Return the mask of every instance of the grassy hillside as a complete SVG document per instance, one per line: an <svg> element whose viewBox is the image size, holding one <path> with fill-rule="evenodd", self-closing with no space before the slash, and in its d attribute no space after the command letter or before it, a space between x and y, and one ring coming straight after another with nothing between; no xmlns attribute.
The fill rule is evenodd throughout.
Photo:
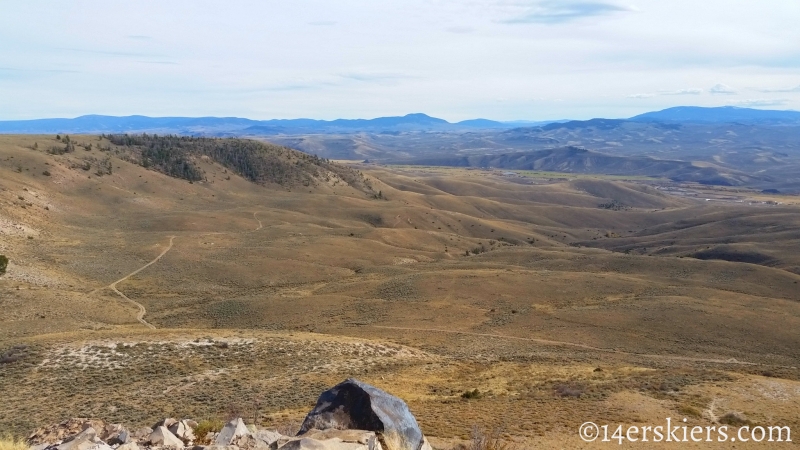
<svg viewBox="0 0 800 450"><path fill-rule="evenodd" d="M602 418L612 423L641 423L686 415L691 425L709 425L713 417L739 410L756 424L776 420L799 428L796 361L800 360L800 276L788 269L796 263L797 198L778 197L784 205L710 202L669 194L646 183L601 177L507 176L502 171L412 167L342 166L275 151L299 175L320 173L309 186L252 181L234 156L246 154L209 140L116 142L99 136L72 136L70 152L63 136L0 136L0 253L9 257L8 272L0 277L0 395L8 402L0 411L0 428L21 435L33 427L83 414L147 426L164 414L223 419L237 410L261 424L288 423L303 416L323 388L354 375L407 399L426 434L448 442L467 437L473 424L500 429L506 436L531 443L522 448L576 447L575 428L586 420ZM749 245L771 256L768 262L710 259L700 246ZM326 163L336 170L361 171L379 198L341 180L324 181ZM190 162L204 178L191 182L168 174L171 161ZM151 152L168 154L144 168L141 157ZM41 392L48 392L48 408L41 407Z"/></svg>

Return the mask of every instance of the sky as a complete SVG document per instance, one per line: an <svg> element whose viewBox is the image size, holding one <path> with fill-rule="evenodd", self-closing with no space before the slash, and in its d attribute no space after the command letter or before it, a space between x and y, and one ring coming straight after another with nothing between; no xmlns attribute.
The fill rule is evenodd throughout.
<svg viewBox="0 0 800 450"><path fill-rule="evenodd" d="M679 105L755 107L765 109L800 109L800 0L624 0L620 1L492 0L266 0L254 1L160 0L122 1L114 0L0 1L0 120L79 116L86 114L172 116L233 116L260 119L309 117L314 119L367 118L421 112L452 121L468 119L531 120L618 118Z"/></svg>

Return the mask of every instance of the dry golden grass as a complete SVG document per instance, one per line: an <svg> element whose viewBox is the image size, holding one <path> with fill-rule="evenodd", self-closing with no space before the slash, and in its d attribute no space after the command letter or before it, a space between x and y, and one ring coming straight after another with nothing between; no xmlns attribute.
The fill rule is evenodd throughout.
<svg viewBox="0 0 800 450"><path fill-rule="evenodd" d="M0 361L0 393L12 406L0 410L0 428L22 434L37 426L79 415L148 426L167 415L222 421L234 413L274 428L301 419L323 390L353 375L406 399L428 436L468 442L472 425L504 430L503 442L560 442L587 418L633 423L682 414L702 425L731 411L740 411L756 424L774 418L800 427L797 411L786 406L798 400L796 361L800 360L800 306L797 208L710 204L664 194L643 183L583 177L576 181L535 176L531 185L487 171L372 168L364 171L385 199L375 199L341 185L291 191L255 186L210 163L201 162L210 182L188 184L112 157L114 173L100 177L82 170L82 159L101 157L97 149L52 156L42 150L55 142L52 136L0 137L0 252L11 259L7 274L0 278ZM770 258L768 265L685 257L721 244L753 247ZM144 319L158 330L149 330L136 320L138 303L146 309ZM617 199L630 207L617 211L598 206ZM165 250L173 235L173 245L162 258L138 272ZM48 408L40 408L41 392L48 392ZM78 136L75 142L95 142L98 137Z"/></svg>
<svg viewBox="0 0 800 450"><path fill-rule="evenodd" d="M21 439L16 438L9 436L0 437L0 450L28 450L28 445Z"/></svg>

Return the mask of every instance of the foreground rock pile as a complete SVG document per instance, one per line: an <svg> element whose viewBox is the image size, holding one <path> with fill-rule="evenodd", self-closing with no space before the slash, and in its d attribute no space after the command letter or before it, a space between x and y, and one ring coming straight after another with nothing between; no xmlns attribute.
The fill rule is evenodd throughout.
<svg viewBox="0 0 800 450"><path fill-rule="evenodd" d="M353 379L349 379L323 393L312 411L308 414L296 436L285 436L275 431L259 429L252 425L246 426L241 418L231 420L218 431L207 431L204 436L197 436L198 423L193 420L164 419L151 428L129 429L119 424L108 424L100 420L72 419L53 426L38 429L27 438L32 450L146 450L159 449L180 450L184 449L205 450L431 450L414 417L402 400L372 386Z"/></svg>

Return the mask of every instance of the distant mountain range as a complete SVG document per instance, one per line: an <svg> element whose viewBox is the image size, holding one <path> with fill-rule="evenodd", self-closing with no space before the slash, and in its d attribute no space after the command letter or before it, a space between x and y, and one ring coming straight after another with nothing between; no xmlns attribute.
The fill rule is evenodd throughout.
<svg viewBox="0 0 800 450"><path fill-rule="evenodd" d="M289 119L255 120L233 117L202 117L198 118L182 117L113 116L91 115L82 116L72 119L47 119L12 121L0 121L0 133L20 133L24 134L45 133L133 133L138 132L213 135L235 135L239 136L254 135L337 133L396 131L408 131L488 129L508 129L520 126L524 123L507 123L483 119L476 119L453 123L420 113L394 117L381 117L373 119L339 119L330 121L310 119ZM523 122L527 125L547 124L551 122Z"/></svg>
<svg viewBox="0 0 800 450"><path fill-rule="evenodd" d="M588 126L613 127L624 121L678 123L724 123L731 122L769 124L800 124L800 111L765 110L731 107L706 108L702 107L676 107L654 112L645 113L628 119L594 119L587 121L569 121L563 120L538 122L522 121L502 122L479 118L454 123L419 113L393 117L381 117L373 119L339 119L330 121L310 119L289 119L255 120L233 117L167 117L86 115L71 119L60 118L13 121L0 121L0 133L36 134L41 133L135 133L187 134L211 136L258 136L326 133L327 134L363 132L450 131L486 130L495 129L511 129L524 127L577 128Z"/></svg>
<svg viewBox="0 0 800 450"><path fill-rule="evenodd" d="M762 110L729 106L709 108L701 107L681 106L635 116L629 119L633 121L674 122L719 123L729 123L733 122L752 123L770 122L775 123L800 123L800 111L784 110Z"/></svg>

